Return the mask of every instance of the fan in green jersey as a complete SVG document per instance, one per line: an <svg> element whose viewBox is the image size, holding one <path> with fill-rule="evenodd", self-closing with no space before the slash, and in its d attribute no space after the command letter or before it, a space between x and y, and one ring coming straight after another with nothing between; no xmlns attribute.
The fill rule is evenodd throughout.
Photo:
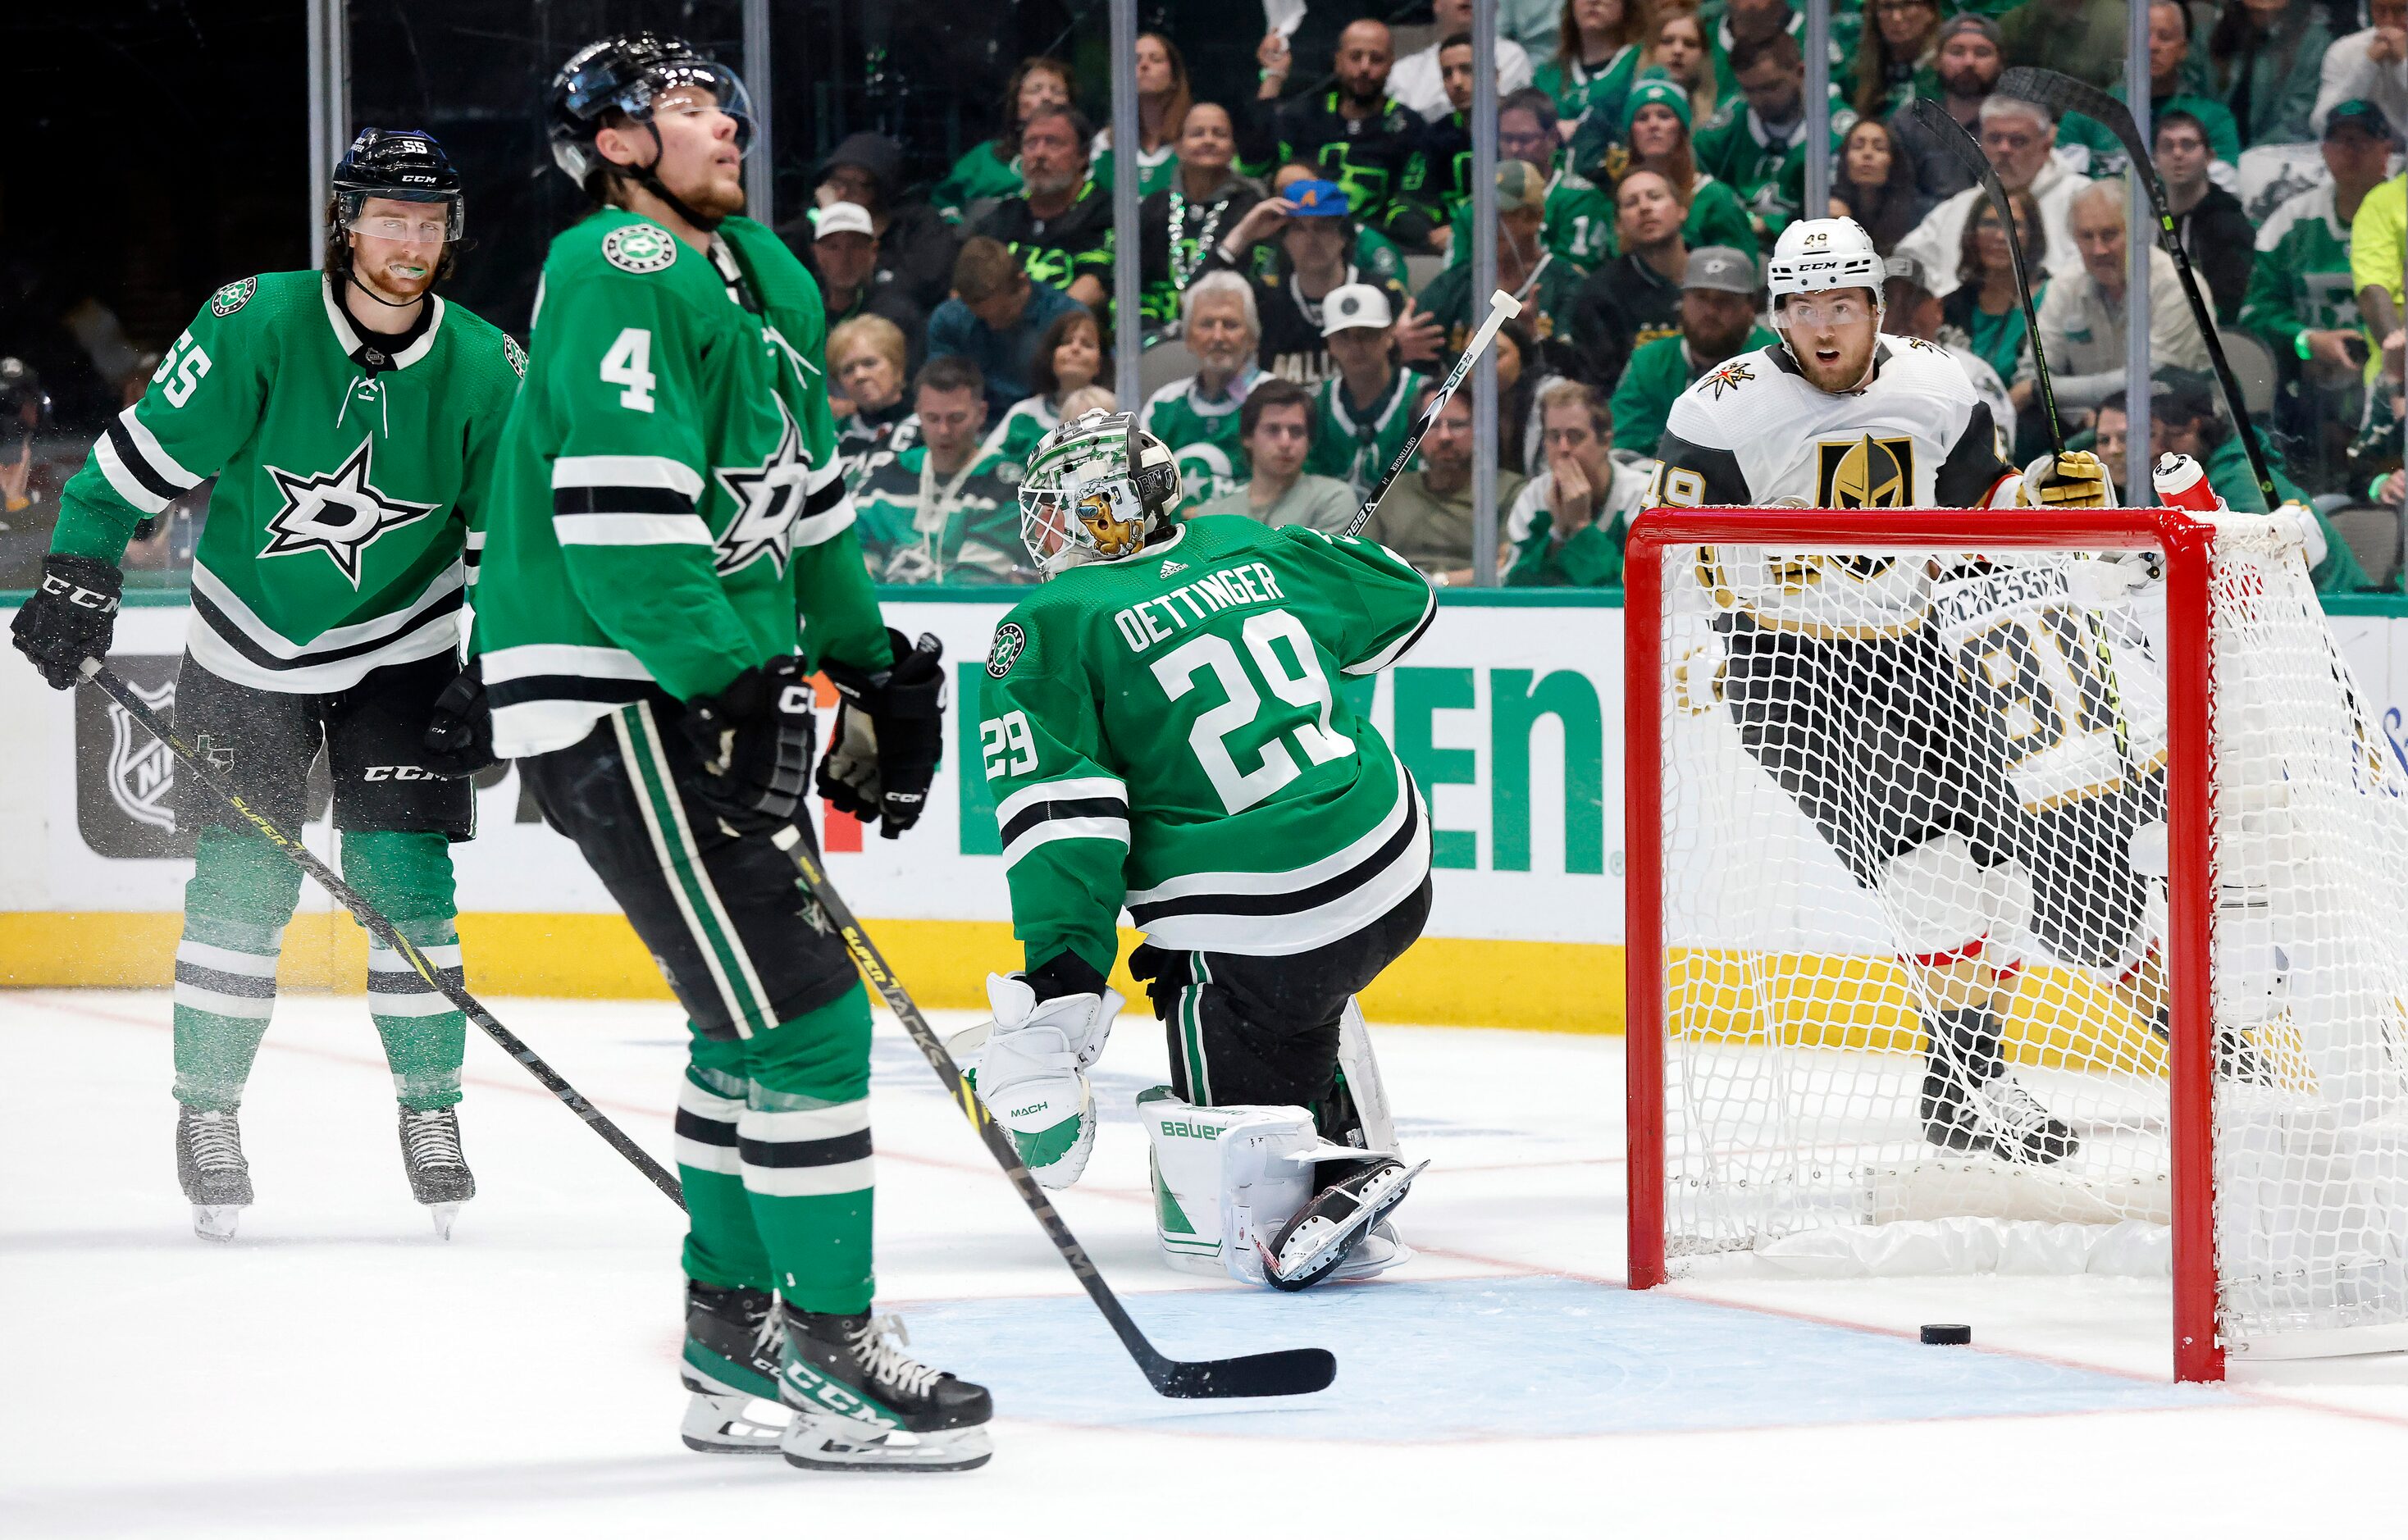
<svg viewBox="0 0 2408 1540"><path fill-rule="evenodd" d="M1406 563L1371 543L1211 514L1176 522L1181 479L1171 455L1127 414L1088 413L1043 440L1021 486L1024 538L1048 583L998 625L982 685L981 730L1025 972L988 979L994 1015L980 1046L979 1090L1048 1186L1076 1180L1094 1136L1087 1078L1123 1000L1104 982L1117 954L1116 920L1124 905L1150 938L1130 960L1171 1035L1172 1085L1140 1099L1154 1149L1160 1243L1169 1262L1291 1290L1392 1267L1408 1255L1385 1221L1418 1170L1401 1162L1354 996L1419 935L1430 904L1427 821L1404 767L1336 682L1377 673L1416 641L1435 613L1432 591Z"/></svg>
<svg viewBox="0 0 2408 1540"><path fill-rule="evenodd" d="M842 696L816 780L824 802L896 835L917 822L940 755L944 674L932 638L917 649L883 627L853 526L826 394L824 305L808 273L773 232L739 216L750 128L743 82L680 40L638 33L588 45L554 77L549 105L554 158L602 207L552 242L522 395L500 450L477 630L499 750L513 757L548 820L576 842L643 940L694 1024L676 1123L687 1215L686 1444L700 1451L776 1453L808 1468L956 1470L986 1462L987 1391L906 1359L873 1315L869 1005L846 951L775 842L799 816L814 745L810 673L821 669ZM747 1413L751 1401L782 1402L794 1414L781 1429Z"/></svg>
<svg viewBox="0 0 2408 1540"><path fill-rule="evenodd" d="M366 128L334 172L325 270L250 277L218 289L168 351L141 399L114 420L65 492L41 588L18 617L15 638L56 688L72 687L83 658L107 656L125 548L138 522L212 477L217 479L192 574L193 618L172 711L179 734L203 747L253 806L289 830L303 820L308 767L325 749L344 876L456 982L461 966L449 844L472 831L472 771L482 763L471 706L476 690L457 663L465 588L472 580L495 446L524 362L514 341L434 292L464 226L459 178L431 135ZM177 958L174 1022L179 1173L201 1234L226 1239L253 1195L236 1119L249 1072L273 1010L280 938L298 900L300 870L198 787L179 787L179 821L199 831ZM403 1153L414 1193L444 1233L475 1186L461 1153L458 1119L464 1017L391 950L369 948L369 1007L395 1078ZM438 714L450 723L449 752L430 753L421 736Z"/></svg>

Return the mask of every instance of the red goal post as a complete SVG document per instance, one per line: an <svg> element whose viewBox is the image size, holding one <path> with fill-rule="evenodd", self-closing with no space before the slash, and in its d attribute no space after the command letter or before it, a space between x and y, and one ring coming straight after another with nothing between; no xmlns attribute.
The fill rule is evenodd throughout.
<svg viewBox="0 0 2408 1540"><path fill-rule="evenodd" d="M1678 1259L1668 1246L1668 1172L1667 1052L1694 1055L1690 1024L1672 1018L1695 1005L1673 981L1683 938L1668 934L1667 886L1684 877L1668 859L1668 818L1681 817L1677 804L1724 794L1676 785L1687 767L1669 761L1679 681L1670 645L1674 620L1670 587L1686 583L1700 547L1761 548L1774 555L1900 552L1978 554L2067 553L2070 561L2094 554L2154 552L2160 558L2164 600L2162 635L2165 754L2162 813L2166 842L2161 929L2156 934L2170 988L2169 1033L2161 1069L2165 1112L2156 1120L2128 1116L2133 1140L2158 1139L2149 1148L2170 1223L2174 1375L2185 1381L2222 1378L2227 1345L2221 1327L2216 1225L2217 924L2214 596L2218 529L2239 530L2235 515L2204 520L2169 509L2084 509L2045 511L1663 508L1647 511L1634 522L1626 546L1627 881L1629 1280L1634 1289L1665 1283ZM1806 1139L1796 1130L1835 1127L1839 1114L1820 1104L1801 1107L1799 1099L1821 1095L1835 1107L1842 1093L1797 1090L1828 1074L1762 1074L1750 1066L1669 1070L1698 1078L1681 1091L1694 1101L1708 1072L1723 1077L1713 1095L1754 1095L1758 1105L1749 1118L1731 1117L1719 1134L1740 1143ZM1897 1159L1895 1134L1887 1155L1873 1156L1871 1143L1820 1148L1807 1160L1818 1180L1829 1166ZM1751 1053L1788 1053L1779 1013L1770 1008L1747 1029ZM1719 663L1713 677L1713 706L1686 706L1695 717L1718 716L1712 731L1731 734ZM2382 1151L2371 1168L2386 1182L2396 1167L2386 1119L2407 1102L2380 1105ZM1746 1234L1683 1243L1693 1250L1748 1250ZM2352 1283L2351 1300L2397 1288L2386 1262L2378 1281ZM1790 1215L1756 1234L1788 1233L1824 1220ZM1777 1182L1757 1181L1747 1202L1778 1208ZM2347 718L2358 705L2344 666L2332 665ZM2370 1308L2344 1309L2345 1321L2408 1319ZM1889 1075L1899 1107L1914 1105L1898 1087L1913 1083L1893 1067ZM2353 765L2340 778L2361 781L2390 773ZM1815 984L1825 1007L1839 985L1831 975ZM2396 1237L2408 1224L2392 1226L2386 1207L2374 1226ZM1819 1042L1814 1050L1835 1064L1850 1056ZM2397 799L2397 777L2368 795ZM2386 1346L2408 1328L2377 1327ZM2393 1034L2387 1013L2369 1032ZM1917 1062L1893 1046L1892 1056L1912 1069ZM1922 563L1930 575L1948 570L1945 561ZM1684 1183L1675 1202L1687 1202L1694 1181ZM2388 800L2369 816L2393 818ZM1725 774L1729 785L1750 773L1744 768ZM2290 1356L2269 1343L2266 1356ZM2295 615L2294 635L2309 622ZM2258 518L2251 531L2275 527ZM1831 895L1844 882L1826 878ZM1894 948L1900 962L1914 948ZM1733 621L1717 622L1726 637Z"/></svg>

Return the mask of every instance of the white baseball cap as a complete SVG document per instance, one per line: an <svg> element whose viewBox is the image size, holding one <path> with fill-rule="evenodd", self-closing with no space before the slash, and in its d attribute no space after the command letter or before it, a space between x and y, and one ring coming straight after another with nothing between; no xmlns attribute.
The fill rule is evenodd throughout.
<svg viewBox="0 0 2408 1540"><path fill-rule="evenodd" d="M1322 302L1324 319L1322 335L1326 337L1342 330L1357 328L1385 329L1393 324L1394 318L1388 296L1383 289L1370 284L1352 283L1334 289Z"/></svg>
<svg viewBox="0 0 2408 1540"><path fill-rule="evenodd" d="M876 234L871 217L866 208L854 203L839 201L820 209L815 214L814 238L819 239L840 234L854 234L874 238Z"/></svg>

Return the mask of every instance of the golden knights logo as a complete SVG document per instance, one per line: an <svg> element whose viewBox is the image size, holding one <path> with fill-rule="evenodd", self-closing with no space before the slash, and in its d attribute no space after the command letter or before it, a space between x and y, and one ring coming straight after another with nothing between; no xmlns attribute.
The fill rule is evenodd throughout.
<svg viewBox="0 0 2408 1540"><path fill-rule="evenodd" d="M1867 435L1855 441L1827 441L1817 444L1816 506L1830 508L1885 508L1912 506L1915 488L1914 442L1910 436L1880 437Z"/></svg>
<svg viewBox="0 0 2408 1540"><path fill-rule="evenodd" d="M1700 385L1709 391L1713 399L1719 400L1727 390L1732 390L1755 378L1752 363L1742 360L1732 360L1711 371L1701 378Z"/></svg>

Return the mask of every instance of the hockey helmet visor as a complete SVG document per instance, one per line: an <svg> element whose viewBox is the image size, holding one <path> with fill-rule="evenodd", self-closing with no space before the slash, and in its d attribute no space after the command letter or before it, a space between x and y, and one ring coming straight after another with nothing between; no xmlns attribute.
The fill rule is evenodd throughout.
<svg viewBox="0 0 2408 1540"><path fill-rule="evenodd" d="M748 89L737 72L677 39L641 32L604 39L578 51L554 78L550 93L551 136L555 163L580 183L603 162L594 146L595 133L616 121L650 125L662 113L718 112L735 120L738 156L749 155L755 119Z"/></svg>
<svg viewBox="0 0 2408 1540"><path fill-rule="evenodd" d="M337 228L390 241L416 240L423 245L458 242L465 228L462 179L437 141L423 130L391 130L370 127L362 129L334 170L331 180ZM426 207L402 211L387 207L368 213L366 207L376 199Z"/></svg>

